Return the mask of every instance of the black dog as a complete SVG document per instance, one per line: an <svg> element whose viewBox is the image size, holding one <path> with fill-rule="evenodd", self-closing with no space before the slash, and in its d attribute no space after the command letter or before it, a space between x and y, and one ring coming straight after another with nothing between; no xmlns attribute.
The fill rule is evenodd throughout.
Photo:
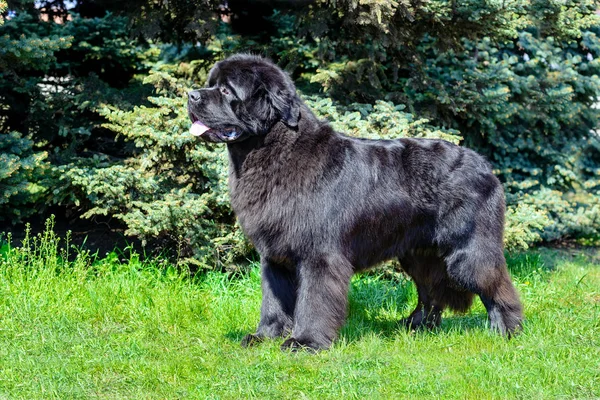
<svg viewBox="0 0 600 400"><path fill-rule="evenodd" d="M209 75L207 88L189 93L188 110L193 123L191 133L211 142L227 142L230 160L229 182L232 205L242 227L261 255L263 296L260 321L255 335L247 335L242 344L247 345L266 337L290 336L281 347L322 349L330 346L346 316L348 284L353 273L395 257L418 286L418 306L403 323L412 328L439 326L445 307L464 312L470 307L474 294L479 295L488 312L492 328L508 335L519 328L522 320L522 308L506 267L503 251L504 199L502 187L485 160L474 152L441 140L412 139L384 140L355 139L334 131L326 122L318 120L297 95L291 79L274 64L262 58L249 55L235 55L215 65Z"/></svg>

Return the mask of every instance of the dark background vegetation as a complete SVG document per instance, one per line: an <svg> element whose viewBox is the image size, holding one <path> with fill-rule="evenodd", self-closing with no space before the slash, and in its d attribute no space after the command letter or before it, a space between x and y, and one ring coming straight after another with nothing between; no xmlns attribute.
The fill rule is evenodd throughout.
<svg viewBox="0 0 600 400"><path fill-rule="evenodd" d="M39 224L54 213L58 226L88 235L91 228L103 246L115 246L114 232L152 252L167 254L202 268L227 268L253 257L251 246L244 240L228 205L225 149L192 140L185 108L187 90L202 85L212 63L240 50L270 57L289 72L313 110L348 134L375 137L441 137L471 147L488 157L505 187L508 204L506 242L508 249L523 248L536 242L575 238L590 244L598 239L600 231L600 144L597 132L600 53L598 2L590 0L422 1L345 0L337 1L88 0L66 1L0 1L5 23L0 27L0 217L1 231L22 229L22 223Z"/></svg>

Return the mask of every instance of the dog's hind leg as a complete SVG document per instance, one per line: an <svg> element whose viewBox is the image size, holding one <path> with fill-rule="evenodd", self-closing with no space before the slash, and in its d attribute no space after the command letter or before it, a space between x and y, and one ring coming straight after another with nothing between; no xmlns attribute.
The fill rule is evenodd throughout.
<svg viewBox="0 0 600 400"><path fill-rule="evenodd" d="M296 299L297 281L295 271L289 269L283 266L278 265L268 260L261 260L261 270L262 300L260 321L255 334L249 334L244 337L241 344L245 347L255 344L261 341L265 338L272 338L284 336L291 332L293 323L293 317Z"/></svg>
<svg viewBox="0 0 600 400"><path fill-rule="evenodd" d="M471 175L454 175L454 180L447 191L455 193L453 199L445 204L444 210L440 212L436 229L436 242L442 250L449 277L459 287L479 295L488 312L491 328L509 336L520 328L523 317L521 302L510 278L503 252L503 234L505 201L502 187L499 181L489 173Z"/></svg>
<svg viewBox="0 0 600 400"><path fill-rule="evenodd" d="M523 318L521 302L509 276L504 257L501 251L491 252L485 254L467 249L459 249L451 252L447 258L449 275L457 284L474 293L479 295L488 313L491 329L495 330L504 335L510 336L521 328L521 323Z"/></svg>
<svg viewBox="0 0 600 400"><path fill-rule="evenodd" d="M399 322L410 329L434 328L440 325L441 321L441 315L445 305L435 301L432 295L433 278L432 273L442 268L438 265L438 260L432 256L419 256L412 254L400 258L402 268L412 279L415 283L418 295L418 302L414 311L407 317Z"/></svg>
<svg viewBox="0 0 600 400"><path fill-rule="evenodd" d="M496 282L492 290L480 293L480 297L488 313L491 329L497 331L510 337L511 335L520 330L523 318L522 307L515 289L507 272L502 274Z"/></svg>
<svg viewBox="0 0 600 400"><path fill-rule="evenodd" d="M409 329L432 328L438 327L441 323L443 310L447 307L460 312L466 311L471 306L473 294L456 287L448 276L445 261L431 249L429 253L411 254L403 256L400 260L402 267L413 280L417 286L418 298L417 306L410 316L399 321Z"/></svg>
<svg viewBox="0 0 600 400"><path fill-rule="evenodd" d="M408 317L402 319L400 323L409 329L416 330L424 328L431 329L438 327L441 323L441 317L444 307L444 306L435 302L429 295L429 288L417 285L418 301L416 308Z"/></svg>

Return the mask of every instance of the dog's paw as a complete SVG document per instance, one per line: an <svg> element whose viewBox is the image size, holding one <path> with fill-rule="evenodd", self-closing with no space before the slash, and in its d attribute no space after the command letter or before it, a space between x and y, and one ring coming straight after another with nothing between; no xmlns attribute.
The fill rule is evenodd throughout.
<svg viewBox="0 0 600 400"><path fill-rule="evenodd" d="M401 319L399 322L400 325L411 331L426 330L434 330L438 328L441 324L441 315L432 313L427 316L427 318L424 318L423 312L414 312L409 317Z"/></svg>
<svg viewBox="0 0 600 400"><path fill-rule="evenodd" d="M281 346L281 351L287 351L296 352L301 350L306 351L313 353L316 353L317 351L326 349L329 346L323 346L311 341L297 339L292 337L285 340Z"/></svg>
<svg viewBox="0 0 600 400"><path fill-rule="evenodd" d="M250 347L256 345L260 343L264 340L264 337L255 335L253 334L248 334L242 339L241 344L241 346L245 348Z"/></svg>

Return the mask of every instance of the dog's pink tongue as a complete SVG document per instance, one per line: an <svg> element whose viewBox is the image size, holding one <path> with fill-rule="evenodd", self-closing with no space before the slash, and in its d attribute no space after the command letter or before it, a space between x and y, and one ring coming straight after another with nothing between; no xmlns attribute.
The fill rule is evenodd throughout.
<svg viewBox="0 0 600 400"><path fill-rule="evenodd" d="M210 128L205 125L201 122L197 121L192 124L192 125L190 129L190 133L195 136L200 136L204 133L210 129Z"/></svg>

